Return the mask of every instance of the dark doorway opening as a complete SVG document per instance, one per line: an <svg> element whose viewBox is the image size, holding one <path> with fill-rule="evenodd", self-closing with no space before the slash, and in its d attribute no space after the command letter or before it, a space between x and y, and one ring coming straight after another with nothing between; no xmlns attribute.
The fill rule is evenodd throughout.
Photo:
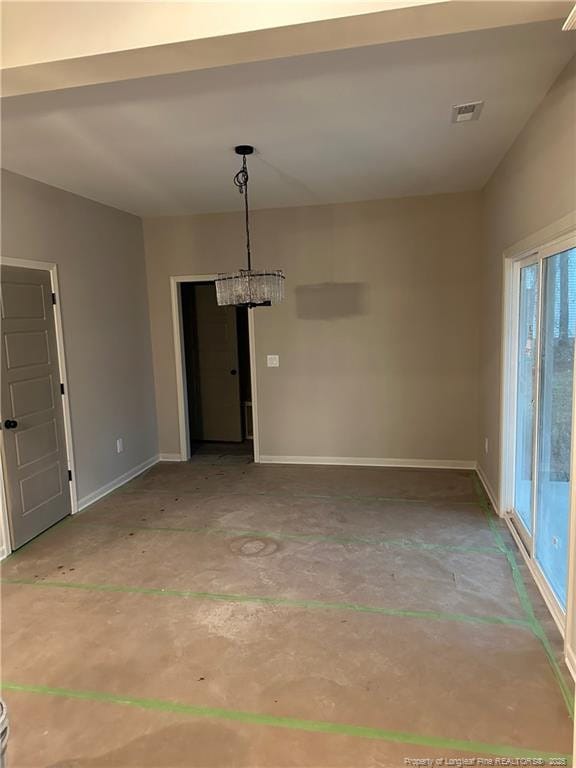
<svg viewBox="0 0 576 768"><path fill-rule="evenodd" d="M189 432L192 457L253 457L252 413L248 309L241 307L221 306L217 305L215 285L211 282L181 283L181 301Z"/></svg>

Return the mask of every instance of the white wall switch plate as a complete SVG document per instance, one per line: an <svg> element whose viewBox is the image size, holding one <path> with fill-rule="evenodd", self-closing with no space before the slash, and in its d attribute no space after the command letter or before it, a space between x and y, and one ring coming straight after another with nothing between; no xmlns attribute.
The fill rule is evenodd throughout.
<svg viewBox="0 0 576 768"><path fill-rule="evenodd" d="M267 367L279 367L279 355L268 355L267 358Z"/></svg>
<svg viewBox="0 0 576 768"><path fill-rule="evenodd" d="M123 438L118 438L116 442L116 447L117 453L121 453L124 451Z"/></svg>

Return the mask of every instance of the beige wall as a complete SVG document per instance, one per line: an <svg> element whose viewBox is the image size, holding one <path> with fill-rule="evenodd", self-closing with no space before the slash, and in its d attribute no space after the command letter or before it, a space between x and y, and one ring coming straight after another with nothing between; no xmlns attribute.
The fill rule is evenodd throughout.
<svg viewBox="0 0 576 768"><path fill-rule="evenodd" d="M79 498L84 498L155 455L157 448L155 409L141 221L136 217L9 172L2 172L2 256L58 263L77 479ZM116 454L117 437L124 437L125 453Z"/></svg>
<svg viewBox="0 0 576 768"><path fill-rule="evenodd" d="M283 268L287 276L287 300L279 306L255 310L261 453L270 456L340 457L397 459L474 460L477 436L479 197L473 193L360 203L257 211L253 218L255 264ZM238 213L199 216L148 218L144 225L161 453L179 453L179 438L169 280L170 275L207 274L244 265L242 218ZM280 369L270 369L265 366L267 354L280 354Z"/></svg>
<svg viewBox="0 0 576 768"><path fill-rule="evenodd" d="M484 242L481 263L482 287L482 327L481 346L480 423L477 456L493 492L498 495L499 473L500 403L502 312L502 254L505 249L576 209L576 57L560 75L509 151L485 189L483 197L483 220ZM484 437L489 439L489 454L485 454Z"/></svg>

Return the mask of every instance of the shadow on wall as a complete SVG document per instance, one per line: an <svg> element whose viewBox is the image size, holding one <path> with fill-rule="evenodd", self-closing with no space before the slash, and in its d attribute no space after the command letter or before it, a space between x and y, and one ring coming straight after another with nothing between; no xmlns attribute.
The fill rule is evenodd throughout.
<svg viewBox="0 0 576 768"><path fill-rule="evenodd" d="M329 320L367 314L368 310L368 298L367 283L347 283L327 282L323 283L296 286L295 290L296 304L296 313L298 318L306 320Z"/></svg>

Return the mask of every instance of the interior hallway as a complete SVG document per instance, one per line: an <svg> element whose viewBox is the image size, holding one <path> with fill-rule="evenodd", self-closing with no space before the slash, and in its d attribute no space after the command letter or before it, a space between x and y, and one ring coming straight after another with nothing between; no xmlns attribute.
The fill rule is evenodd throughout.
<svg viewBox="0 0 576 768"><path fill-rule="evenodd" d="M569 755L572 741L573 688L561 659L561 639L504 526L491 513L472 471L222 464L218 459L187 464L160 464L79 515L62 522L8 558L3 565L3 678L13 727L8 752L9 767L84 768L90 766L174 766L352 768L404 765L405 758Z"/></svg>
<svg viewBox="0 0 576 768"><path fill-rule="evenodd" d="M206 441L204 442L192 443L190 463L221 464L246 464L253 463L253 441L250 439L246 439L239 443L213 442Z"/></svg>

